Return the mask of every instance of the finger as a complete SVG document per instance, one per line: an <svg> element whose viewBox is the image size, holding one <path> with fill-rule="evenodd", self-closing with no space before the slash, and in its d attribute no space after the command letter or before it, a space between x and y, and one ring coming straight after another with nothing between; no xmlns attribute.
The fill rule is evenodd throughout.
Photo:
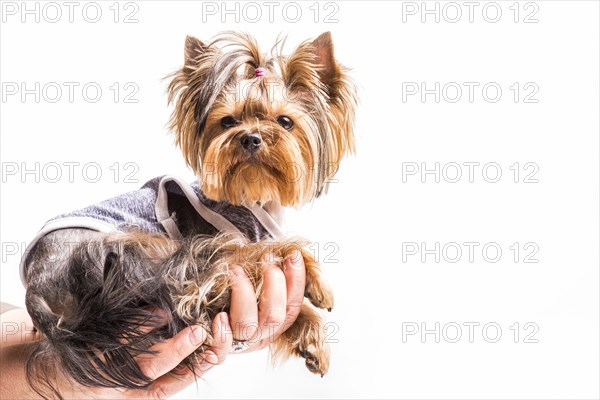
<svg viewBox="0 0 600 400"><path fill-rule="evenodd" d="M145 390L138 390L126 391L126 395L122 398L127 399L166 399L181 391L196 381L201 375L197 375L188 369L184 374L170 374L164 375L154 382Z"/></svg>
<svg viewBox="0 0 600 400"><path fill-rule="evenodd" d="M202 370L196 363L193 370L189 369L185 369L180 372L165 374L151 383L149 387L145 389L135 389L125 390L120 398L125 399L165 399L170 397L184 389L194 382L206 372L209 368Z"/></svg>
<svg viewBox="0 0 600 400"><path fill-rule="evenodd" d="M200 326L191 326L184 329L173 337L151 347L150 350L158 352L155 354L145 354L137 357L136 359L142 373L152 380L155 380L173 369L184 359L196 350L199 346L203 344L207 336L206 331Z"/></svg>
<svg viewBox="0 0 600 400"><path fill-rule="evenodd" d="M285 277L287 294L286 315L282 330L284 331L291 326L299 315L303 302L306 283L306 271L303 259L299 250L294 250L288 255L284 261L284 266L283 270Z"/></svg>
<svg viewBox="0 0 600 400"><path fill-rule="evenodd" d="M145 390L126 390L124 398L148 398L165 399L183 390L216 365L220 364L225 360L232 343L232 334L227 313L223 312L217 315L213 321L212 327L213 337L213 343L211 347L201 354L193 369L182 369L175 373L168 374L164 374L157 379Z"/></svg>
<svg viewBox="0 0 600 400"><path fill-rule="evenodd" d="M220 312L215 318L212 325L213 337L213 342L210 348L205 353L204 361L200 364L200 368L204 371L216 364L221 364L227 356L232 346L233 337L231 327L229 323L229 318L226 312ZM214 356L212 360L210 356Z"/></svg>
<svg viewBox="0 0 600 400"><path fill-rule="evenodd" d="M234 338L238 340L247 340L254 336L257 330L258 324L258 310L256 304L256 294L250 280L241 267L236 265L231 268L233 279L231 291L230 323Z"/></svg>
<svg viewBox="0 0 600 400"><path fill-rule="evenodd" d="M253 338L253 342L258 339L263 343L262 347L273 340L278 333L282 331L284 322L286 315L286 302L287 292L285 275L278 264L267 262L268 258L264 256L263 261L266 262L263 272L263 287L260 297L258 309L259 337Z"/></svg>

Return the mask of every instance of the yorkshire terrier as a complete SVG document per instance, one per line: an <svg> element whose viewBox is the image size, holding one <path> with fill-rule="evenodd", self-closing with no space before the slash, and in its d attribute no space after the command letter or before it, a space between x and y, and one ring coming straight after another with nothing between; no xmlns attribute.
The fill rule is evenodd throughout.
<svg viewBox="0 0 600 400"><path fill-rule="evenodd" d="M331 36L328 32L311 41L302 42L290 55L282 56L283 40L278 41L270 53L262 53L252 36L229 32L218 36L207 44L193 37L186 37L184 66L173 74L168 89L169 104L175 104L169 125L185 159L199 180L191 186L171 177L157 177L135 191L49 221L28 248L21 265L22 278L27 286L26 305L36 328L46 336L30 355L27 366L28 380L37 391L61 396L49 381L57 369L83 386L141 388L151 383L135 362L135 356L151 352L148 348L192 324L201 324L210 332L211 322L217 313L230 310L231 265L241 265L260 295L265 256L280 264L291 253L302 257L306 268L305 301L296 322L271 345L275 355L304 357L307 369L322 376L329 368L329 351L324 339L323 320L316 308L332 310L333 295L321 276L319 266L301 239L283 238L279 226L283 207L304 205L325 192L344 155L354 150L353 127L357 92L346 68L335 60ZM190 369L207 344L182 363Z"/></svg>

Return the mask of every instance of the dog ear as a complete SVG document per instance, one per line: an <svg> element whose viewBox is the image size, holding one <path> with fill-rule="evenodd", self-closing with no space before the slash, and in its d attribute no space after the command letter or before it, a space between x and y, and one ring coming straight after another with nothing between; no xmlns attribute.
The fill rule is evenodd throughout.
<svg viewBox="0 0 600 400"><path fill-rule="evenodd" d="M184 65L188 66L192 66L197 65L199 57L206 52L208 46L200 40L192 36L188 35L185 40L184 61Z"/></svg>
<svg viewBox="0 0 600 400"><path fill-rule="evenodd" d="M214 83L211 77L215 64L221 56L221 52L216 45L206 44L193 36L187 36L184 49L184 65L178 70L169 76L172 79L167 88L168 98L168 104L175 104L169 123L169 129L175 133L176 142L183 151L186 162L196 173L199 169L200 162L197 149L197 142L206 117L199 118L200 113L204 113L212 107L211 97L213 93Z"/></svg>
<svg viewBox="0 0 600 400"><path fill-rule="evenodd" d="M334 47L331 32L324 32L309 44L314 52L314 60L320 80L327 94L327 100L329 107L328 116L330 131L328 143L328 165L324 166L325 170L323 175L330 179L337 171L341 160L346 154L354 152L354 119L357 102L356 86L348 74L348 69L337 62L334 55ZM321 190L327 191L327 184L323 183Z"/></svg>
<svg viewBox="0 0 600 400"><path fill-rule="evenodd" d="M340 67L338 66L334 56L334 48L332 38L330 32L324 32L314 40L311 44L314 49L314 53L316 57L315 60L319 67L319 75L321 80L327 87L331 87L334 82L340 75Z"/></svg>

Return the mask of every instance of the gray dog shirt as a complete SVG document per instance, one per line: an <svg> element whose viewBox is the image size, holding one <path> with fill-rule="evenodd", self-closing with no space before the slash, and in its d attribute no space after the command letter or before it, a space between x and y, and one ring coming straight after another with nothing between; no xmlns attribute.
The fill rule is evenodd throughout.
<svg viewBox="0 0 600 400"><path fill-rule="evenodd" d="M174 239L178 239L200 234L215 235L219 232L242 236L246 239L254 242L271 237L281 237L282 233L277 223L266 210L258 205L244 206L235 206L225 202L217 202L206 198L200 189L198 182L188 184L180 179L170 176L162 176L150 180L138 190L126 193L73 212L62 214L48 221L28 246L20 264L21 281L25 284L26 271L30 256L35 250L36 243L48 233L60 229L84 228L106 233L115 232L141 231L149 233L163 233Z"/></svg>

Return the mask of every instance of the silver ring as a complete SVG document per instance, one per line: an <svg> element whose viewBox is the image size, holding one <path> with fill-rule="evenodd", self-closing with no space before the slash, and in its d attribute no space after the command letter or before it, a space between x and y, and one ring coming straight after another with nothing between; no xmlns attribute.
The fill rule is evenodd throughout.
<svg viewBox="0 0 600 400"><path fill-rule="evenodd" d="M239 353L247 350L250 348L250 344L246 341L239 341L234 339L232 342L232 345L230 350L229 353Z"/></svg>

